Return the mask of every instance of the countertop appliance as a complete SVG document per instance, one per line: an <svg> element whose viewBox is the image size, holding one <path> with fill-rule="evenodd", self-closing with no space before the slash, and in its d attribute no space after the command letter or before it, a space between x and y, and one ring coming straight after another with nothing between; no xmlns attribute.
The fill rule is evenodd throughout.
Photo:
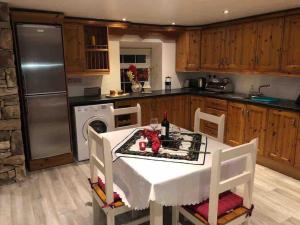
<svg viewBox="0 0 300 225"><path fill-rule="evenodd" d="M194 79L186 79L184 83L184 88L199 88L203 90L206 88L206 78L204 77L200 77L202 78Z"/></svg>
<svg viewBox="0 0 300 225"><path fill-rule="evenodd" d="M213 77L215 78L210 79L207 84L206 86L206 90L209 91L219 93L230 93L234 92L234 86L232 82L229 78L219 78Z"/></svg>
<svg viewBox="0 0 300 225"><path fill-rule="evenodd" d="M23 103L22 121L27 131L25 143L27 154L31 160L41 159L61 155L67 153L71 153L71 147L69 125L69 119L64 61L62 34L62 27L58 25L17 24L16 23L15 27L19 68L18 76L21 83L21 96Z"/></svg>
<svg viewBox="0 0 300 225"><path fill-rule="evenodd" d="M96 132L101 133L107 132L113 130L114 126L113 122L111 121L111 117L110 106L114 106L111 102L106 104L90 105L82 106L78 106L74 107L75 121L76 129L76 147L74 151L75 158L79 161L85 160L89 159L89 153L87 139L87 134L89 125L94 128Z"/></svg>
<svg viewBox="0 0 300 225"><path fill-rule="evenodd" d="M299 95L296 101L296 104L300 105L300 95Z"/></svg>

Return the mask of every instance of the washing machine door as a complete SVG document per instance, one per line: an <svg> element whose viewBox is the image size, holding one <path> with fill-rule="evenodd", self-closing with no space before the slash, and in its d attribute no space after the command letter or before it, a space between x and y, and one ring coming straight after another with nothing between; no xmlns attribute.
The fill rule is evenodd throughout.
<svg viewBox="0 0 300 225"><path fill-rule="evenodd" d="M100 117L90 117L85 123L82 129L83 136L86 142L88 138L88 126L90 126L98 133L104 133L108 131L108 124L106 120L104 118Z"/></svg>

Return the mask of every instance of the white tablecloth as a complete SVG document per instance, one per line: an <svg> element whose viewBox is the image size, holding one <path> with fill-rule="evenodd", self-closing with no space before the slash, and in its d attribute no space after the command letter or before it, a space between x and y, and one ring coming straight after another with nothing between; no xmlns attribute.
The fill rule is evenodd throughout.
<svg viewBox="0 0 300 225"><path fill-rule="evenodd" d="M115 181L114 191L118 192L125 204L134 209L143 209L149 207L149 202L154 201L162 205L169 206L195 204L207 199L209 195L209 191L211 163L212 154L208 154L206 158L205 165L184 164L171 162L157 161L126 157L122 157L113 162L114 183ZM225 162L223 166L221 176L223 180L230 176L239 174L244 168L244 159ZM117 131L102 134L110 140L111 146L113 148L131 133L133 129ZM211 139L208 139L207 147L208 153L222 149L229 148L229 146Z"/></svg>

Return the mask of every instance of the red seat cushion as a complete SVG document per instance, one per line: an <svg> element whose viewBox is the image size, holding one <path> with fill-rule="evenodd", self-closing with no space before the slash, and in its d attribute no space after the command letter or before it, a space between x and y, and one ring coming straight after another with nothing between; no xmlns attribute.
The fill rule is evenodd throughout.
<svg viewBox="0 0 300 225"><path fill-rule="evenodd" d="M243 198L235 194L230 191L228 191L221 194L220 194L219 198L218 211L218 217L219 217L227 213L227 212L237 208L243 206ZM208 220L209 200L204 201L204 202L194 205L187 206L187 208L199 214L205 218L207 220Z"/></svg>
<svg viewBox="0 0 300 225"><path fill-rule="evenodd" d="M102 180L102 179L98 177L98 185L105 194L105 184ZM113 195L114 199L115 203L116 201L120 201L121 199L121 198L118 193L114 192L113 194L114 196Z"/></svg>

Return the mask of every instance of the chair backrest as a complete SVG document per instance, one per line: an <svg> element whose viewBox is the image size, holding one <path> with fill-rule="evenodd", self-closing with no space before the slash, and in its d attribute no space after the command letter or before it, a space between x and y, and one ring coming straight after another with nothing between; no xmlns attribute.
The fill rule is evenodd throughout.
<svg viewBox="0 0 300 225"><path fill-rule="evenodd" d="M104 176L105 187L106 199L106 203L112 203L114 198L113 197L113 180L112 163L112 159L110 142L104 137L96 132L93 128L89 126L88 129L88 144L90 155L90 172L91 182L94 183L98 182L98 172L101 172Z"/></svg>
<svg viewBox="0 0 300 225"><path fill-rule="evenodd" d="M194 132L200 132L200 126L201 120L202 120L214 123L218 125L218 132L217 137L212 137L214 136L206 135L213 139L217 140L223 143L224 139L225 120L225 116L224 114L220 116L221 117L201 112L201 108L198 108L195 113L194 124Z"/></svg>
<svg viewBox="0 0 300 225"><path fill-rule="evenodd" d="M141 109L140 104L137 104L137 106L133 107L120 108L116 109L112 106L110 107L111 115L111 120L113 124L114 128L114 130L119 130L133 128L140 127L141 125ZM115 116L125 115L129 115L130 114L137 114L137 120L136 124L133 124L126 126L119 127L115 127L115 121Z"/></svg>
<svg viewBox="0 0 300 225"><path fill-rule="evenodd" d="M244 206L250 209L252 202L252 194L253 190L255 169L258 140L259 139L254 139L250 142L236 147L213 152L212 159L211 180L210 185L209 208L209 215L208 220L209 224L213 225L217 225L217 218L219 194L229 190L231 190L240 185L244 185L243 200ZM236 159L243 156L245 157L245 167L242 173L230 177L224 180L221 180L221 171L222 163L228 160Z"/></svg>

